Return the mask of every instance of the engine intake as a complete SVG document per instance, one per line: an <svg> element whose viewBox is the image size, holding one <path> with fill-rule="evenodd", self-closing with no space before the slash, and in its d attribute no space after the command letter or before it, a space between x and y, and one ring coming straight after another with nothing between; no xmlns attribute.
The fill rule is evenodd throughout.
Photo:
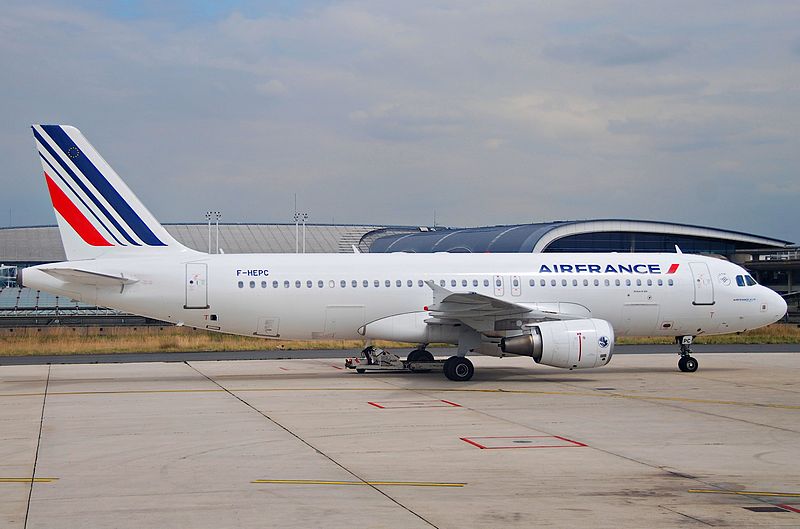
<svg viewBox="0 0 800 529"><path fill-rule="evenodd" d="M614 340L613 328L609 322L599 319L580 319L576 320L554 321L542 322L531 327L531 333L501 339L500 349L505 353L531 357L538 363L551 366L571 369L590 368L605 365L609 362L613 354Z"/></svg>

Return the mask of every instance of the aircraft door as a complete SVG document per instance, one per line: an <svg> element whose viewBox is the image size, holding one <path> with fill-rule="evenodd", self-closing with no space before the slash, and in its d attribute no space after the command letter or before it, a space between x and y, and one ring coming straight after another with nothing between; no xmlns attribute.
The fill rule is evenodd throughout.
<svg viewBox="0 0 800 529"><path fill-rule="evenodd" d="M504 295L504 281L503 277L499 275L495 275L493 280L494 282L494 295L500 297Z"/></svg>
<svg viewBox="0 0 800 529"><path fill-rule="evenodd" d="M185 293L185 309L209 309L207 287L207 264L203 263L186 263Z"/></svg>
<svg viewBox="0 0 800 529"><path fill-rule="evenodd" d="M512 296L521 296L521 281L519 275L512 275L511 278L511 292Z"/></svg>
<svg viewBox="0 0 800 529"><path fill-rule="evenodd" d="M690 262L689 266L692 273L694 284L694 305L714 305L714 290L710 272L708 265L702 262Z"/></svg>

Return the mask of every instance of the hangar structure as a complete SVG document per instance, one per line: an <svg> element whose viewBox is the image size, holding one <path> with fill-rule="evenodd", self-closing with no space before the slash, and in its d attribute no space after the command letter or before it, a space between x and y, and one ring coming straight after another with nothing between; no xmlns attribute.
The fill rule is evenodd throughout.
<svg viewBox="0 0 800 529"><path fill-rule="evenodd" d="M422 253L441 252L485 253L554 252L674 252L676 244L685 253L714 254L741 264L753 272L757 280L779 292L794 292L800 268L798 250L789 241L741 232L700 226L652 221L617 219L600 219L461 228L413 226L307 224L304 228L295 224L219 224L219 250L228 253L289 253L305 251L309 253L352 253L354 248L363 253L412 252ZM15 268L66 260L57 226L0 228L0 283L0 326L72 324L133 324L152 323L139 318L100 307L94 307L16 286L13 279ZM216 251L217 232L204 223L164 224L164 226L180 243L199 251Z"/></svg>

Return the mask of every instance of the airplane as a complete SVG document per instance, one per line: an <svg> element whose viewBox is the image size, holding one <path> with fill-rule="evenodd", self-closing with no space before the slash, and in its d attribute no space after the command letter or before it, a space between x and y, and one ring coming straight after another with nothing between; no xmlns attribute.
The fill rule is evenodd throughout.
<svg viewBox="0 0 800 529"><path fill-rule="evenodd" d="M639 253L423 254L401 253L377 254L210 254L190 249L174 240L76 127L58 125L32 125L33 133L68 261L23 268L17 275L19 285L180 325L219 332L276 339L380 339L420 344L408 356L408 362L435 362L426 345L433 343L457 344L457 352L441 364L446 377L457 382L471 379L475 369L467 354L531 357L535 363L573 370L603 366L611 362L616 336L669 336L677 339L680 371L693 373L699 366L690 349L695 336L740 332L770 324L784 317L788 305L776 292L758 284L742 267L721 258L679 253Z"/></svg>

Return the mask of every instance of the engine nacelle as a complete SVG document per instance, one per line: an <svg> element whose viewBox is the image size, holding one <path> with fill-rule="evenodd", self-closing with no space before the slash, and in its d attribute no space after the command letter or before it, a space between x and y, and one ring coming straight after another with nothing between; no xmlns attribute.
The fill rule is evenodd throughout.
<svg viewBox="0 0 800 529"><path fill-rule="evenodd" d="M539 323L531 327L531 333L501 339L500 349L506 353L532 357L537 363L557 367L571 369L590 368L605 365L609 362L613 354L614 340L614 332L610 323L600 319L576 319L578 320L548 321Z"/></svg>

